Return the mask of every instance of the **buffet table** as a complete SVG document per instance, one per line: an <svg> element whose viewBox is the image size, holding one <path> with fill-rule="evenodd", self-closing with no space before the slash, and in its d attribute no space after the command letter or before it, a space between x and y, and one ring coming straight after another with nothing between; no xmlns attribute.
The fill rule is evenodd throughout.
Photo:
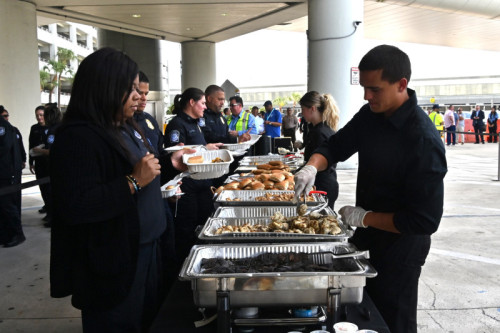
<svg viewBox="0 0 500 333"><path fill-rule="evenodd" d="M151 328L150 333L179 332L189 333L190 332L196 333L217 332L217 319L205 326L196 328L194 322L204 319L194 304L190 281L176 281L172 287L170 292L166 298ZM342 306L340 320L355 323L359 329L371 329L381 333L386 332L390 332L386 324L375 306L368 295L364 291L363 300L359 305L350 305ZM268 326L255 328L254 333L269 332L277 333L297 330L297 327ZM308 326L303 332L309 332L315 329L319 329L319 326ZM214 309L207 309L207 318L216 313ZM240 328L233 328L233 332L238 332ZM328 331L333 332L333 328Z"/></svg>

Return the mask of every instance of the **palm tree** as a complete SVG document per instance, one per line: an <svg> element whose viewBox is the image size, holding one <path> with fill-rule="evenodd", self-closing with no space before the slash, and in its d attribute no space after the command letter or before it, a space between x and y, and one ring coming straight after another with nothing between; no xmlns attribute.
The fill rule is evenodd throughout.
<svg viewBox="0 0 500 333"><path fill-rule="evenodd" d="M58 106L60 107L61 79L63 74L68 74L72 77L73 72L70 66L70 61L77 58L73 52L73 51L62 48L58 49L58 50L56 59L52 59L48 61L49 65L43 68L45 71L50 70L53 72L51 82L52 86L51 86L49 98L49 102L52 102L52 93L55 87L59 87L58 92Z"/></svg>

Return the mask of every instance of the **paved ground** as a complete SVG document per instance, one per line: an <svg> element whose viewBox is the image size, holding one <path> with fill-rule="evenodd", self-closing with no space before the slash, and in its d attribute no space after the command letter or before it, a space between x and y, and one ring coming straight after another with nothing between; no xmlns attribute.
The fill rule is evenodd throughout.
<svg viewBox="0 0 500 333"><path fill-rule="evenodd" d="M433 238L432 248L420 280L420 294L418 308L418 322L419 332L500 332L500 252L497 247L500 243L500 204L500 184L498 180L498 146L493 144L477 145L466 145L447 148L449 171L445 180L445 209L440 228ZM81 332L80 314L70 304L69 298L53 299L49 297L49 283L48 279L50 231L42 226L41 216L37 211L41 206L41 198L37 187L23 191L23 227L28 241L14 248L0 248L0 332L47 332L68 333ZM340 195L336 208L346 204L353 204L356 175L356 170L339 170ZM22 181L32 180L32 176L26 175Z"/></svg>

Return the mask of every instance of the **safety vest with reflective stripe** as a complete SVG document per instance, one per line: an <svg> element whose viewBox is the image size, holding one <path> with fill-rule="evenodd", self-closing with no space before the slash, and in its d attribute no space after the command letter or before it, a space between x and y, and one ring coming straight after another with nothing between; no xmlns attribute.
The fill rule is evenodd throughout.
<svg viewBox="0 0 500 333"><path fill-rule="evenodd" d="M248 122L250 113L243 111L244 115L239 117L238 121L236 122L235 129L237 131L241 131L248 128ZM227 122L228 126L229 126L233 118L233 115L231 115L231 116L227 118Z"/></svg>
<svg viewBox="0 0 500 333"><path fill-rule="evenodd" d="M430 118L433 122L436 127L437 130L443 130L443 125L440 124L443 122L443 118L440 114L436 112L432 112L429 116Z"/></svg>

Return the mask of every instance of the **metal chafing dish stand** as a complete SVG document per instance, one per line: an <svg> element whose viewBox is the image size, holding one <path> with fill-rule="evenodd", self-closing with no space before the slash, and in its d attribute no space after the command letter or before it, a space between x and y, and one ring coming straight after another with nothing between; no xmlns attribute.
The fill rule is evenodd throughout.
<svg viewBox="0 0 500 333"><path fill-rule="evenodd" d="M326 306L328 314L327 319L328 330L333 330L333 324L338 321L340 304L361 303L366 278L376 276L376 272L367 260L369 254L365 251L358 251L352 244L337 242L322 243L248 244L198 245L193 247L180 272L180 280L191 280L195 306L201 307L216 307L218 316L218 332L230 332L232 324L249 326L268 325L301 324L300 320L293 322L267 322L259 319L231 320L231 309L247 307L255 307L304 306ZM201 270L201 260L209 258L236 259L252 258L265 253L331 253L335 259L343 260L349 269L309 272L276 272L242 273L204 274Z"/></svg>

